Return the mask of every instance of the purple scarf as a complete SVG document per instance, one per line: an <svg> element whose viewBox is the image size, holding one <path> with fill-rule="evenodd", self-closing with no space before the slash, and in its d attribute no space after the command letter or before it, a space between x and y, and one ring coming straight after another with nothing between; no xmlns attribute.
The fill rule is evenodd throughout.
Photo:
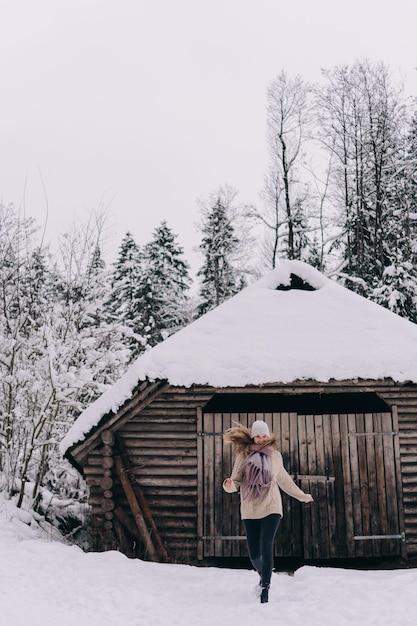
<svg viewBox="0 0 417 626"><path fill-rule="evenodd" d="M242 486L242 495L243 499L252 501L261 497L265 489L271 486L272 481L270 456L273 451L272 446L264 446L257 444L250 444L249 449L250 453L239 469L247 469L245 482Z"/></svg>

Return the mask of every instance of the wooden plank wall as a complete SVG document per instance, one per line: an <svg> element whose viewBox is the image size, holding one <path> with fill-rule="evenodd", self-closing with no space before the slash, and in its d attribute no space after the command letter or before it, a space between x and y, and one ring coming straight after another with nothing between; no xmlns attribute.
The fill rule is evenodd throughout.
<svg viewBox="0 0 417 626"><path fill-rule="evenodd" d="M407 555L417 557L417 385L402 386L388 382L365 381L341 383L335 382L320 384L308 381L289 385L266 385L260 388L255 387L218 389L200 386L189 388L169 387L138 414L132 413L131 419L123 425L119 432L127 447L129 455L135 468L135 474L147 498L156 523L172 559L182 562L194 562L197 555L197 488L197 413L199 407L203 407L215 393L283 393L298 394L302 393L375 392L390 405L396 405L398 412L400 452ZM100 481L103 476L99 449L89 452L87 464L83 463L91 493L92 517L99 525L105 517L100 507Z"/></svg>

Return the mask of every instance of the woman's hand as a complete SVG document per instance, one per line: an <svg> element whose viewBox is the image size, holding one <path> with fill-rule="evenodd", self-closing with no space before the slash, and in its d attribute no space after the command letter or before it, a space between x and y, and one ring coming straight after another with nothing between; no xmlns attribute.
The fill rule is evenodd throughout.
<svg viewBox="0 0 417 626"><path fill-rule="evenodd" d="M226 480L225 478L224 485L225 487L229 488L233 486L233 480L231 478L227 478Z"/></svg>

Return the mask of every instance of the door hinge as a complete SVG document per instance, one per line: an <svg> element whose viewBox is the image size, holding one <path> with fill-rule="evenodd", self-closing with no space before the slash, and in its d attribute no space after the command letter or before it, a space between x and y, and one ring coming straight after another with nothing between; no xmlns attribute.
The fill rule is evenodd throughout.
<svg viewBox="0 0 417 626"><path fill-rule="evenodd" d="M231 540L246 540L246 536L202 536L201 535L200 540L220 540L224 541Z"/></svg>
<svg viewBox="0 0 417 626"><path fill-rule="evenodd" d="M405 534L404 532L400 534L384 535L374 535L364 536L366 535L360 536L361 535L352 537L355 541L370 540L392 539L398 539L404 542L405 542Z"/></svg>
<svg viewBox="0 0 417 626"><path fill-rule="evenodd" d="M316 480L320 481L320 480L324 481L328 481L332 482L335 481L335 477L331 477L326 475L302 475L298 474L295 479L302 480Z"/></svg>
<svg viewBox="0 0 417 626"><path fill-rule="evenodd" d="M360 436L374 436L378 435L383 436L395 436L399 433L396 431L387 431L385 432L349 432L349 436L355 437Z"/></svg>
<svg viewBox="0 0 417 626"><path fill-rule="evenodd" d="M210 432L200 431L196 434L200 437L215 436L222 436L223 434L223 432Z"/></svg>

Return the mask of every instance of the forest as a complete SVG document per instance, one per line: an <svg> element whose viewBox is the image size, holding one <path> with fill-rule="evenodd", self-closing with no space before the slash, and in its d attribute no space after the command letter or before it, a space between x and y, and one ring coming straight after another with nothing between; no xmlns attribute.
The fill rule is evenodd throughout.
<svg viewBox="0 0 417 626"><path fill-rule="evenodd" d="M131 233L127 232L112 263L102 256L105 215L93 214L85 224L61 235L53 250L43 239L39 225L23 216L12 206L0 205L0 373L0 492L59 527L61 531L73 536L83 523L87 488L81 476L59 455L58 444L81 411L119 378L136 357L235 294L285 259L298 259L311 264L326 275L409 320L417 322L417 102L406 97L402 86L393 82L387 65L359 60L350 66L338 66L324 72L321 83L312 85L283 71L267 86L266 125L269 161L256 207L238 199L238 191L224 184L199 203L201 217L197 235L201 264L194 280L182 247L166 220L156 225L149 242L139 247Z"/></svg>

